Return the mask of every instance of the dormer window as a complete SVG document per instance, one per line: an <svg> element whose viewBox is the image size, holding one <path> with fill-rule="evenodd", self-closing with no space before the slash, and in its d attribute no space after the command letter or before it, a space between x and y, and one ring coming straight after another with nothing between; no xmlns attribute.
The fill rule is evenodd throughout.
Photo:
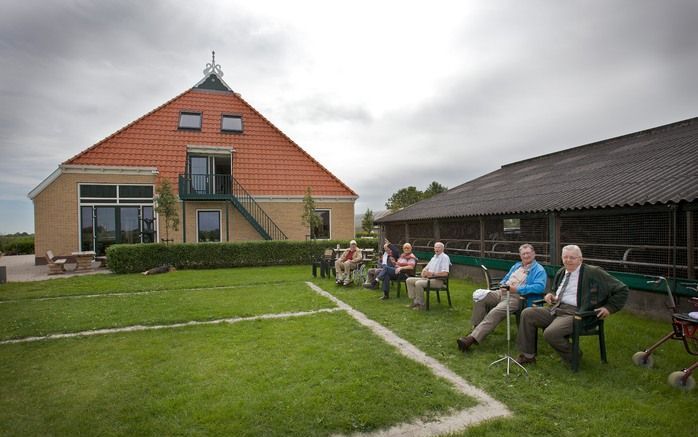
<svg viewBox="0 0 698 437"><path fill-rule="evenodd" d="M228 132L241 133L243 130L242 121L242 117L239 115L229 115L223 114L221 117L221 132Z"/></svg>
<svg viewBox="0 0 698 437"><path fill-rule="evenodd" d="M179 129L197 130L201 130L202 120L202 116L200 112L181 112L179 120Z"/></svg>

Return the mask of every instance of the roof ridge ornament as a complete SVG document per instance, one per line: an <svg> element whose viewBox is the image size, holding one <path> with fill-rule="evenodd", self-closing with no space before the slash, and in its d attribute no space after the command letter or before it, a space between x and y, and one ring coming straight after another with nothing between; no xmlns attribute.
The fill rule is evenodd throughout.
<svg viewBox="0 0 698 437"><path fill-rule="evenodd" d="M225 74L222 71L222 70L220 65L215 63L215 51L212 51L212 62L206 64L206 68L203 70L204 76L208 76L212 73L217 75L217 76L221 77Z"/></svg>

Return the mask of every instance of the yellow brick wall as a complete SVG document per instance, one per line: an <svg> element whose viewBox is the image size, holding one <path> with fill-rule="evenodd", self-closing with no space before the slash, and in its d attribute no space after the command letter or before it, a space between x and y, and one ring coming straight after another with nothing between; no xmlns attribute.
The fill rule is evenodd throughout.
<svg viewBox="0 0 698 437"><path fill-rule="evenodd" d="M114 175L63 173L33 199L34 207L35 233L35 257L43 259L47 250L51 250L57 256L65 256L80 250L79 239L78 183L143 184L155 184L155 176L151 175L136 176L132 175Z"/></svg>
<svg viewBox="0 0 698 437"><path fill-rule="evenodd" d="M226 241L225 227L226 221L226 207L228 211L228 221L229 241L241 241L262 240L261 236L230 202L197 202L188 201L185 206L186 216L186 239L188 243L196 242L197 234L196 219L198 210L221 210L222 241ZM290 240L305 240L308 230L300 223L304 205L301 201L295 200L286 202L260 202L259 204ZM331 239L349 239L354 238L354 202L316 202L316 209L330 209L331 226ZM174 236L170 233L170 238L174 238L176 242L182 242L182 216L180 212L180 231ZM164 238L164 233L160 236Z"/></svg>
<svg viewBox="0 0 698 437"><path fill-rule="evenodd" d="M308 229L302 225L301 219L303 212L303 205L302 201L296 201L292 202L260 202L260 205L265 211L287 236L291 240L305 240L308 233ZM351 239L355 237L354 226L354 202L322 202L315 200L316 209L330 209L330 225L331 239Z"/></svg>

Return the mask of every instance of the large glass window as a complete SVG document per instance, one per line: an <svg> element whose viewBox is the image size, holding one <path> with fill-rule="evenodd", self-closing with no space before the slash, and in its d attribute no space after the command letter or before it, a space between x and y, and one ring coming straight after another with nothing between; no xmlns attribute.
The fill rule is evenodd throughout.
<svg viewBox="0 0 698 437"><path fill-rule="evenodd" d="M217 242L221 241L221 227L220 222L221 214L219 210L213 211L199 210L197 213L197 236L198 242Z"/></svg>
<svg viewBox="0 0 698 437"><path fill-rule="evenodd" d="M154 189L152 185L113 185L81 184L79 188L80 198L80 248L85 251L93 250L102 256L111 244L120 243L126 244L143 242L148 243L157 241L153 202L153 195Z"/></svg>
<svg viewBox="0 0 698 437"><path fill-rule="evenodd" d="M131 244L140 242L140 233L139 214L140 212L138 207L122 207L120 210L120 243Z"/></svg>
<svg viewBox="0 0 698 437"><path fill-rule="evenodd" d="M314 228L312 238L317 239L330 239L331 234L330 225L330 210L322 210L318 209L314 211L320 219L320 225Z"/></svg>
<svg viewBox="0 0 698 437"><path fill-rule="evenodd" d="M154 208L149 206L143 206L142 211L142 243L151 243L156 241L155 237L154 216Z"/></svg>
<svg viewBox="0 0 698 437"><path fill-rule="evenodd" d="M105 253L106 249L112 244L117 243L116 220L116 207L95 207L95 238L96 244L95 251L101 254Z"/></svg>
<svg viewBox="0 0 698 437"><path fill-rule="evenodd" d="M89 206L84 206L80 208L81 212L81 251L88 251L93 250L93 207Z"/></svg>

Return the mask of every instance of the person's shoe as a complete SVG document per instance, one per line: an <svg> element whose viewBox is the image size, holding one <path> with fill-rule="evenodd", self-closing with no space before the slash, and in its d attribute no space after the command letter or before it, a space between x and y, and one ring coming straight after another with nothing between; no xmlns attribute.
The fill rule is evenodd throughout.
<svg viewBox="0 0 698 437"><path fill-rule="evenodd" d="M364 288L369 289L375 289L377 285L375 282L365 282L363 285Z"/></svg>
<svg viewBox="0 0 698 437"><path fill-rule="evenodd" d="M343 283L344 286L348 286L351 282L349 279L345 279Z"/></svg>
<svg viewBox="0 0 698 437"><path fill-rule="evenodd" d="M531 364L535 364L536 360L535 356L531 357L527 357L522 352L515 360L518 364L522 365Z"/></svg>
<svg viewBox="0 0 698 437"><path fill-rule="evenodd" d="M478 343L473 336L467 335L469 336L457 338L457 342L458 348L461 352L465 352L474 344L478 344Z"/></svg>
<svg viewBox="0 0 698 437"><path fill-rule="evenodd" d="M383 295L378 299L381 300L385 300L389 299L389 296L384 294L385 295Z"/></svg>
<svg viewBox="0 0 698 437"><path fill-rule="evenodd" d="M339 285L342 283L342 279L341 278L337 278L335 282L338 286Z"/></svg>
<svg viewBox="0 0 698 437"><path fill-rule="evenodd" d="M416 311L420 311L424 309L424 305L420 304L414 304L412 309Z"/></svg>

